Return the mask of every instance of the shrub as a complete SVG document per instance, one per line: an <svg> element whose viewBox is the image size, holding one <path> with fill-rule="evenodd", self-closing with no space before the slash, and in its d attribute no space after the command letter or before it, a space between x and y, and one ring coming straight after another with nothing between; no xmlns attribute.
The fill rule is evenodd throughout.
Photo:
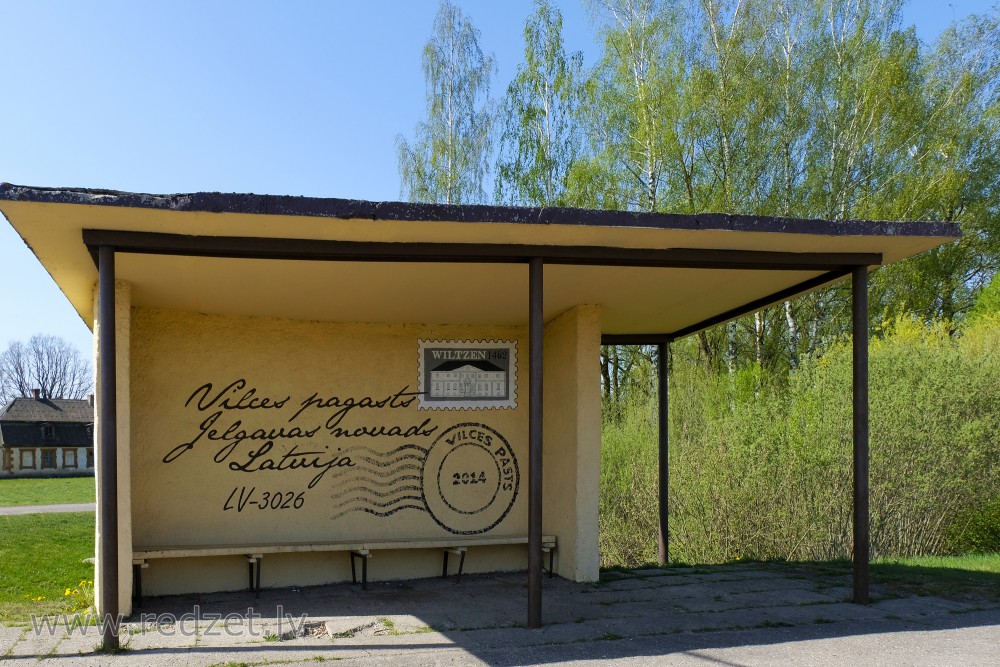
<svg viewBox="0 0 1000 667"><path fill-rule="evenodd" d="M849 341L833 345L822 356L806 359L785 383L752 366L731 376L710 373L680 351L675 351L670 393L670 558L690 562L718 562L746 558L825 559L850 556L852 548L851 506L852 493L851 350ZM1000 484L1000 317L982 317L958 333L942 323L930 326L902 320L870 345L871 461L871 528L873 557L942 554L975 548L996 538ZM605 424L602 448L601 531L602 564L631 566L656 559L657 499L657 447L655 402L639 401L616 409L617 420Z"/></svg>
<svg viewBox="0 0 1000 667"><path fill-rule="evenodd" d="M956 553L1000 553L1000 495L990 501L959 514L951 525L948 536L949 551Z"/></svg>

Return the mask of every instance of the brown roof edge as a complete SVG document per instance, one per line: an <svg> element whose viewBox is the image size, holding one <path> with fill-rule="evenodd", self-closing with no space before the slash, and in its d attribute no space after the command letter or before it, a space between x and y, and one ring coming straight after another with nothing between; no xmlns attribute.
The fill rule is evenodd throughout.
<svg viewBox="0 0 1000 667"><path fill-rule="evenodd" d="M255 214L353 219L369 219L375 221L435 221L649 228L671 230L700 230L810 234L832 236L907 236L956 238L961 235L959 224L946 222L834 221L709 213L688 215L562 208L536 208L481 205L442 205L295 196L206 192L166 195L79 188L36 187L2 183L0 187L0 200L197 212Z"/></svg>

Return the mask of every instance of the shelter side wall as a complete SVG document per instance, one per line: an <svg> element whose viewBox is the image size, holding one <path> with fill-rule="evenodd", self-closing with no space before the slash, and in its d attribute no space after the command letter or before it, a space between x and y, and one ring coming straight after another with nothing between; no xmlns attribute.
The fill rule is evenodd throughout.
<svg viewBox="0 0 1000 667"><path fill-rule="evenodd" d="M556 571L560 575L575 581L595 581L599 575L598 529L601 413L600 406L600 310L598 306L582 305L566 311L546 324L544 341L543 462L543 532L559 536Z"/></svg>
<svg viewBox="0 0 1000 667"><path fill-rule="evenodd" d="M329 323L137 308L133 312L131 382L133 453L132 527L136 549L146 547L384 541L527 535L527 344L525 327ZM246 563L241 557L154 559L143 573L144 594L238 589L246 586ZM262 586L312 585L349 579L351 562L344 552L264 555ZM441 550L391 551L374 549L368 575L375 580L441 575ZM425 387L435 366L453 367L457 362L509 378L509 391L498 397L491 382L488 392L474 383L452 387L435 403ZM466 571L522 570L528 565L525 547L470 547Z"/></svg>
<svg viewBox="0 0 1000 667"><path fill-rule="evenodd" d="M131 475L130 471L131 451L130 371L132 314L131 303L131 285L125 281L115 281L115 312L117 444L118 553L119 611L124 615L131 614L132 556ZM96 518L96 550L94 583L96 600L99 604L101 598L100 586L103 563L99 556L106 532L101 519L102 515L100 504L102 486L105 482L100 473L102 453L100 446L95 446L95 473L98 503ZM102 430L105 426L100 419L101 379L97 373L95 388L95 443L100 443ZM100 368L100 337L105 333L100 330L99 320L94 320L94 368ZM100 313L98 291L95 285L94 312Z"/></svg>

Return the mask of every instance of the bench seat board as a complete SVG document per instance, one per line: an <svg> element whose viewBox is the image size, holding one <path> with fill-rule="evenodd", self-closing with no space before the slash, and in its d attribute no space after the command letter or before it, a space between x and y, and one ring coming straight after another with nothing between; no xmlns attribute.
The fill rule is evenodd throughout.
<svg viewBox="0 0 1000 667"><path fill-rule="evenodd" d="M410 539L363 542L312 542L268 544L159 546L141 546L133 549L133 559L138 560L165 558L200 557L235 555L257 555L281 553L337 551L365 551L380 550L450 548L477 546L493 546L527 544L528 540L527 536L490 536L486 537L460 537L437 539ZM542 541L543 548L549 549L554 548L557 539L553 536L543 536Z"/></svg>
<svg viewBox="0 0 1000 667"><path fill-rule="evenodd" d="M527 544L528 540L527 536L490 536L486 537L462 537L425 539L373 541L364 543L365 548L369 550L419 549L470 547L477 546L495 546ZM554 536L545 536L542 540L543 546L554 546L556 541Z"/></svg>
<svg viewBox="0 0 1000 667"><path fill-rule="evenodd" d="M137 606L142 607L142 569L147 567L150 559L225 556L242 556L248 561L250 590L259 598L262 559L265 554L282 553L348 551L351 557L352 582L357 583L355 558L362 560L362 588L367 591L368 558L373 550L444 549L443 576L448 577L448 553L453 553L461 557L456 580L460 579L465 561L466 552L469 547L528 544L528 536L516 535L511 536L450 537L445 539L403 539L368 542L312 542L267 544L221 545L145 546L133 548L133 597ZM553 576L552 560L556 544L556 536L543 536L541 546L543 551L550 554L549 575Z"/></svg>
<svg viewBox="0 0 1000 667"><path fill-rule="evenodd" d="M301 543L263 544L227 545L148 546L133 548L133 559L141 559L172 558L256 554L332 551L347 551L364 550L364 544L360 542L305 542Z"/></svg>

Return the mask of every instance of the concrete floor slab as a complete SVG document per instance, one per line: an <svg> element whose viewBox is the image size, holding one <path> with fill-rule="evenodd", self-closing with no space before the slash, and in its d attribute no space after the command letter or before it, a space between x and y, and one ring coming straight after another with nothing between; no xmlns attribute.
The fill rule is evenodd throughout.
<svg viewBox="0 0 1000 667"><path fill-rule="evenodd" d="M87 634L60 632L39 635L24 627L0 628L0 652L13 664L37 664L37 659L58 656L61 666L115 664L160 666L281 663L314 665L320 658L368 664L523 664L571 661L581 664L731 664L838 664L861 661L871 664L896 664L880 647L899 646L910 664L929 664L946 653L940 647L961 641L962 664L991 664L1000 640L1000 603L913 596L886 588L870 607L846 603L850 583L824 573L812 577L794 568L744 567L733 569L651 570L634 577L622 572L598 584L577 584L556 578L543 581L543 628L523 628L527 603L524 573L464 577L461 584L434 579L405 582L373 582L368 592L348 584L308 588L265 590L258 601L245 592L148 598L143 613L126 624L128 650L118 657L94 653L100 634L94 627Z"/></svg>

